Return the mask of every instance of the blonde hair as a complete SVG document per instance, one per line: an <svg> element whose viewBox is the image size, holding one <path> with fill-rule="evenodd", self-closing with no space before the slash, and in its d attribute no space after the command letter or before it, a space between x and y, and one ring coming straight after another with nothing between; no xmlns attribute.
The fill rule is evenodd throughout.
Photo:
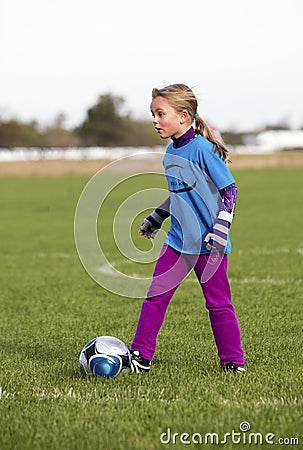
<svg viewBox="0 0 303 450"><path fill-rule="evenodd" d="M173 84L160 89L154 88L152 91L152 99L160 96L166 99L169 103L176 111L181 113L185 109L195 122L195 133L203 136L214 145L214 150L219 152L221 158L228 162L229 151L223 140L216 137L213 130L211 129L197 112L198 104L196 97L192 90L186 84Z"/></svg>

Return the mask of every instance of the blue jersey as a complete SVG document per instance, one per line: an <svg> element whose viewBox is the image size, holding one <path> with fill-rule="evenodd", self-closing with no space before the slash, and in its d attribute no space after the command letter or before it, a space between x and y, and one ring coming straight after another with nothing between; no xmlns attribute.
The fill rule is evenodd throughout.
<svg viewBox="0 0 303 450"><path fill-rule="evenodd" d="M175 149L171 143L167 149L163 161L170 194L170 203L171 225L165 241L171 247L180 252L190 254L207 254L211 252L207 249L204 240L206 236L211 230L218 215L223 199L218 191L235 182L225 162L213 148L213 144L199 134L185 145ZM231 253L230 237L228 241L225 253Z"/></svg>

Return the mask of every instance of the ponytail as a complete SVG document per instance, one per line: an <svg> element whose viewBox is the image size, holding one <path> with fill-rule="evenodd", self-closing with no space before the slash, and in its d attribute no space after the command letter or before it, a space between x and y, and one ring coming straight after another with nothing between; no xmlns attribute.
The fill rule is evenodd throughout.
<svg viewBox="0 0 303 450"><path fill-rule="evenodd" d="M229 150L225 144L219 132L213 129L211 129L201 117L201 116L196 113L194 116L195 122L195 130L196 134L200 134L204 137L214 145L214 151L218 151L222 159L226 162L230 162L229 157Z"/></svg>

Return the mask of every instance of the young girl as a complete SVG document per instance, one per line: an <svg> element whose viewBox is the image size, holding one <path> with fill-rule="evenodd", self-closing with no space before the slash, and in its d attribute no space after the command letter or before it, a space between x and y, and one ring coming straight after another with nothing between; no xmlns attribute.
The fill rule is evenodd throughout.
<svg viewBox="0 0 303 450"><path fill-rule="evenodd" d="M144 221L139 231L142 236L153 239L165 219L171 215L171 225L155 268L151 284L143 304L135 335L131 346L132 362L132 371L137 372L149 371L156 347L156 339L164 320L167 308L176 289L193 268L204 294L220 362L223 371L244 372L244 359L238 322L231 300L231 293L227 273L227 259L231 249L229 230L232 220L237 194L235 182L226 164L228 157L228 150L223 143L206 124L197 111L197 100L191 89L183 84L174 84L160 89L153 89L151 108L154 127L162 138L171 138L172 142L167 149L163 161L170 194L169 198L157 208Z"/></svg>

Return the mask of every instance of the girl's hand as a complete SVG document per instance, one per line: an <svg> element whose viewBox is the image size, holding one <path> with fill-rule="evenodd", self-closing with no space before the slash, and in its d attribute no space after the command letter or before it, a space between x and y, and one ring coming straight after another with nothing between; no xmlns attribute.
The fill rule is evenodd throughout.
<svg viewBox="0 0 303 450"><path fill-rule="evenodd" d="M170 198L168 197L165 201L152 212L151 215L144 219L143 223L139 229L139 234L149 239L151 238L153 239L161 227L164 220L170 216L170 211L169 213L170 205Z"/></svg>
<svg viewBox="0 0 303 450"><path fill-rule="evenodd" d="M228 235L231 223L233 218L233 214L226 211L220 211L218 218L210 233L209 232L203 241L207 243L206 248L209 250L219 251L219 252L224 254L227 245L228 239Z"/></svg>
<svg viewBox="0 0 303 450"><path fill-rule="evenodd" d="M159 230L160 227L157 227L154 225L146 218L142 224L139 229L139 234L144 237L150 239L154 239L155 236Z"/></svg>

